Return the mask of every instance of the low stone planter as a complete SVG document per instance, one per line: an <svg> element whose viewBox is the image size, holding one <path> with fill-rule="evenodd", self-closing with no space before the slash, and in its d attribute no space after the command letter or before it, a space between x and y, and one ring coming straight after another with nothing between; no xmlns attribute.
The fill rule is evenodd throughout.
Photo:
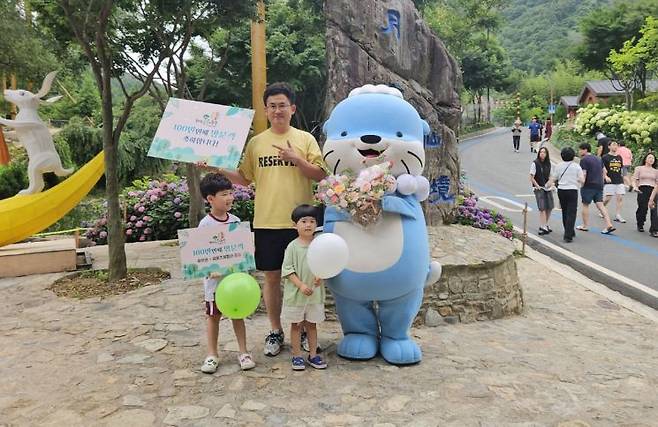
<svg viewBox="0 0 658 427"><path fill-rule="evenodd" d="M437 326L441 324L496 319L521 313L523 309L523 296L518 277L514 254L514 246L513 242L489 231L461 225L428 227L432 258L440 262L443 269L441 278L438 283L426 288L419 317L427 326Z"/></svg>

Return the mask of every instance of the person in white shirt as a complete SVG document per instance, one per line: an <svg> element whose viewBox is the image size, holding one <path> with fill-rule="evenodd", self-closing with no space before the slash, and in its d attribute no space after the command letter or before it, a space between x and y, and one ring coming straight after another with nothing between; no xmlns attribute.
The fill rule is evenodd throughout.
<svg viewBox="0 0 658 427"><path fill-rule="evenodd" d="M554 168L550 179L549 186L557 186L558 192L558 197L562 211L562 219L564 230L563 240L567 243L571 243L575 235L575 231L574 227L577 214L578 198L578 190L584 182L584 175L580 165L574 162L575 153L572 148L567 147L561 150L561 157L563 161Z"/></svg>

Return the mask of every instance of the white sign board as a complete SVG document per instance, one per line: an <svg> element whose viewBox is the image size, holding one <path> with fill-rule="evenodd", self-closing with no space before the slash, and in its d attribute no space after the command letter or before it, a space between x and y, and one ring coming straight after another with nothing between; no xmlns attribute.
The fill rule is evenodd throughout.
<svg viewBox="0 0 658 427"><path fill-rule="evenodd" d="M254 116L253 110L174 98L170 98L148 153L149 156L190 163L205 161L211 166L232 169L236 169Z"/></svg>

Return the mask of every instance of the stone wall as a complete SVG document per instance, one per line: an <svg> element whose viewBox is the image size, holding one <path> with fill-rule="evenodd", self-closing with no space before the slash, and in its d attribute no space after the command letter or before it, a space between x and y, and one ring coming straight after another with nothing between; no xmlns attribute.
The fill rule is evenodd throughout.
<svg viewBox="0 0 658 427"><path fill-rule="evenodd" d="M443 267L442 277L438 283L425 289L425 295L419 318L428 326L435 326L445 323L472 322L482 320L496 319L521 313L523 309L523 296L518 277L514 253L514 246L512 242L489 231L476 229L472 227L454 225L429 228L432 257L441 263Z"/></svg>
<svg viewBox="0 0 658 427"><path fill-rule="evenodd" d="M442 43L422 20L411 0L333 0L325 2L328 81L326 104L326 114L354 88L367 84L390 84L400 88L404 96L430 125L433 133L426 141L426 166L424 174L432 184L431 203L426 203L426 217L429 225L442 223L452 211L459 178L459 165L456 132L460 118L459 89L461 85L461 71Z"/></svg>

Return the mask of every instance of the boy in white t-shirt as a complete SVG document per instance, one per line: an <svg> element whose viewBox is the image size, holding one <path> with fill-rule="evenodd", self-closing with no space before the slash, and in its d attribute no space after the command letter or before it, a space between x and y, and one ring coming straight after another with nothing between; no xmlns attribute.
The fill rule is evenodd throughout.
<svg viewBox="0 0 658 427"><path fill-rule="evenodd" d="M213 226L221 224L240 222L240 218L229 213L234 199L232 182L226 177L218 173L209 173L201 180L200 187L202 197L207 201L211 208L210 212L199 223L199 227ZM205 300L205 307L207 318L207 344L208 354L201 368L203 373L215 373L218 367L218 355L217 348L219 325L221 315L215 302L215 291L221 275L214 273L209 277L204 278ZM246 348L246 331L244 319L231 320L238 344L240 353L238 359L241 369L248 370L255 367L255 363Z"/></svg>

